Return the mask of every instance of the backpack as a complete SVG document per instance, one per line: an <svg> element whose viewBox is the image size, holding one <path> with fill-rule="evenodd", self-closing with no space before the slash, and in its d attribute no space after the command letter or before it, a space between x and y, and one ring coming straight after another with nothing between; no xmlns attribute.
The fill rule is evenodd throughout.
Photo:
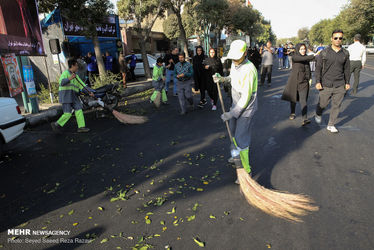
<svg viewBox="0 0 374 250"><path fill-rule="evenodd" d="M325 66L327 59L327 50L326 50L328 47L324 49L323 49L320 54L322 58L322 74L323 76L326 72L325 71ZM349 53L347 49L343 48L342 49L345 55L345 61L349 60Z"/></svg>

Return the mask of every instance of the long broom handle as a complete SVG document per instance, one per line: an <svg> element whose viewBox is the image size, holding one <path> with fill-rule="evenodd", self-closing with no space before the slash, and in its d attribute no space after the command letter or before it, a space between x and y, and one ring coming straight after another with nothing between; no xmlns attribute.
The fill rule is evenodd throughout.
<svg viewBox="0 0 374 250"><path fill-rule="evenodd" d="M216 83L217 86L219 97L221 103L221 107L224 114L226 112L225 109L225 108L222 95L220 87L219 82ZM228 121L225 121L226 126L229 137L231 142L233 142L233 138L231 132L231 130L230 130Z"/></svg>

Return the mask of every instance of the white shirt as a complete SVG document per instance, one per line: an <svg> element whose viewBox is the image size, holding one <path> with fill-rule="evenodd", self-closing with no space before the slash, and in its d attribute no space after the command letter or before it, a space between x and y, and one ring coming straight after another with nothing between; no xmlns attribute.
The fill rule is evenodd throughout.
<svg viewBox="0 0 374 250"><path fill-rule="evenodd" d="M359 42L357 41L350 45L349 45L348 49L350 56L350 61L360 61L362 62L362 66L364 66L366 62L366 47Z"/></svg>

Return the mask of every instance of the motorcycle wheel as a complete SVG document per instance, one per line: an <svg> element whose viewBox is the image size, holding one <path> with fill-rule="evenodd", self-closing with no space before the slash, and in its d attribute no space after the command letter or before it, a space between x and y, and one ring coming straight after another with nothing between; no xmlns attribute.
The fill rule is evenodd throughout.
<svg viewBox="0 0 374 250"><path fill-rule="evenodd" d="M117 96L116 95L108 94L107 94L105 99L104 101L106 105L112 109L116 108L118 106L119 100Z"/></svg>

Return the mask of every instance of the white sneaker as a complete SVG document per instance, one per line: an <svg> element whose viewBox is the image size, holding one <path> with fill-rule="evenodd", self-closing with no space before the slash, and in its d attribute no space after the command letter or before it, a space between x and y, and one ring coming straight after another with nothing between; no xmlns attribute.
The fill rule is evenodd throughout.
<svg viewBox="0 0 374 250"><path fill-rule="evenodd" d="M328 130L332 133L338 133L339 132L336 128L335 126L327 126L327 130Z"/></svg>
<svg viewBox="0 0 374 250"><path fill-rule="evenodd" d="M322 120L321 116L318 116L316 113L315 118L316 123L320 124Z"/></svg>
<svg viewBox="0 0 374 250"><path fill-rule="evenodd" d="M214 110L218 110L217 109L216 105L213 105L211 110L216 111Z"/></svg>

